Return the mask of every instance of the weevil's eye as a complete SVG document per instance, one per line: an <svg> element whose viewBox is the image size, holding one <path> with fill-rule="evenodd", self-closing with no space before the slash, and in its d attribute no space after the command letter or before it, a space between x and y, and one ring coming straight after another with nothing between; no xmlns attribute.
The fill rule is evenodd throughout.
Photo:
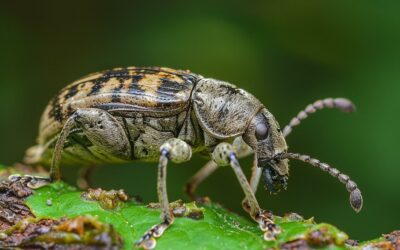
<svg viewBox="0 0 400 250"><path fill-rule="evenodd" d="M267 125L263 123L259 123L256 127L255 132L256 139L259 141L266 139L268 136L268 127Z"/></svg>

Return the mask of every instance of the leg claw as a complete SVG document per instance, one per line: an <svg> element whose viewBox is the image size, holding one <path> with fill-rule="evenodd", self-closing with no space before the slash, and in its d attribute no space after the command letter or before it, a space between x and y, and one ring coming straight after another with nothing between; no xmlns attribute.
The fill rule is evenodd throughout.
<svg viewBox="0 0 400 250"><path fill-rule="evenodd" d="M276 240L276 238L274 234L272 232L268 231L264 233L264 240L267 241L272 241Z"/></svg>
<svg viewBox="0 0 400 250"><path fill-rule="evenodd" d="M142 248L146 250L154 249L156 246L156 240L152 237L150 237L145 239L143 238L137 242L136 243L136 247L138 248Z"/></svg>
<svg viewBox="0 0 400 250"><path fill-rule="evenodd" d="M154 249L156 246L156 239L154 238L158 238L161 237L164 232L168 227L171 223L165 222L154 226L144 234L140 240L136 242L135 246L138 248L149 249Z"/></svg>
<svg viewBox="0 0 400 250"><path fill-rule="evenodd" d="M272 214L268 212L262 211L261 211L257 219L258 222L261 230L264 231L264 238L267 242L268 241L276 240L276 235L280 234L282 230L281 229L280 227L276 225L272 219Z"/></svg>

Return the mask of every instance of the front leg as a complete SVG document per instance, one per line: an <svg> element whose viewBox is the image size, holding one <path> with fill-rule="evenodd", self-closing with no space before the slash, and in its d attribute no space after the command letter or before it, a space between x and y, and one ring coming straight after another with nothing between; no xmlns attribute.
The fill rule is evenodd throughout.
<svg viewBox="0 0 400 250"><path fill-rule="evenodd" d="M207 164L202 167L197 173L190 178L185 187L185 191L189 198L192 200L203 202L209 199L205 197L200 197L195 194L197 189L200 184L204 182L208 177L218 169L218 165L211 159ZM239 159L244 158L252 154L252 149L245 143L241 137L237 137L233 142L233 146L237 155ZM253 193L256 188L255 186L253 190L253 186L252 184ZM253 183L253 177L250 183Z"/></svg>
<svg viewBox="0 0 400 250"><path fill-rule="evenodd" d="M169 208L169 204L167 192L166 180L167 176L167 172L166 172L168 160L170 160L175 163L181 163L190 160L192 153L191 147L185 142L179 139L174 139L169 140L163 144L160 148L160 154L161 152L158 168L158 172L157 187L158 197L161 208L161 220L162 222L154 226L148 230L136 244L137 247L141 247L145 249L154 249L156 245L156 241L155 238L161 237L164 232L174 221L174 217L172 213Z"/></svg>
<svg viewBox="0 0 400 250"><path fill-rule="evenodd" d="M280 228L274 223L271 213L265 211L260 208L253 191L244 174L241 168L234 150L233 146L227 143L220 143L213 152L213 158L216 163L220 166L225 166L230 165L234 171L237 178L245 194L246 203L248 206L246 210L250 215L259 225L261 230L264 231L264 239L268 241L276 239L276 235L281 232Z"/></svg>
<svg viewBox="0 0 400 250"><path fill-rule="evenodd" d="M253 162L251 175L250 182L251 189L255 196L259 183L262 174L261 167L260 169L257 165L257 160L258 159L254 158ZM248 203L246 197L245 197L242 202L242 206L248 213L250 210L250 208Z"/></svg>

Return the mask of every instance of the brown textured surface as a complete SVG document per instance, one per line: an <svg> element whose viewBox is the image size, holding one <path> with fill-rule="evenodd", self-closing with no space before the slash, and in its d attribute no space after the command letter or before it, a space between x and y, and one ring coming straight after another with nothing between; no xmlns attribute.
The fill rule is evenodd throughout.
<svg viewBox="0 0 400 250"><path fill-rule="evenodd" d="M4 181L0 183L0 230L4 230L9 228L19 221L25 218L29 217L33 217L33 215L28 207L24 204L25 197L29 196L32 192L31 190L21 183L17 182Z"/></svg>
<svg viewBox="0 0 400 250"><path fill-rule="evenodd" d="M400 230L395 230L397 231L394 231L389 234L384 234L384 238L391 244L392 248L392 249L396 250L400 250Z"/></svg>
<svg viewBox="0 0 400 250"><path fill-rule="evenodd" d="M89 188L88 190L82 193L82 198L93 201L98 201L101 207L105 209L116 209L121 206L124 202L128 200L128 197L123 190L111 190L107 191L100 188L94 189Z"/></svg>
<svg viewBox="0 0 400 250"><path fill-rule="evenodd" d="M17 181L3 180L0 184L0 232L0 249L11 249L16 247L26 249L78 249L82 250L95 249L120 249L122 246L122 241L120 237L114 229L112 225L99 222L96 218L88 216L79 216L75 218L69 219L64 218L59 220L49 219L40 219L36 218L25 204L25 198L32 194L32 190L26 186L26 182ZM3 173L8 173L8 171L3 171L0 177L3 177Z"/></svg>
<svg viewBox="0 0 400 250"><path fill-rule="evenodd" d="M297 240L293 241L290 242L286 243L285 243L280 246L280 249L285 250L306 250L311 249L307 242L308 241L302 240Z"/></svg>
<svg viewBox="0 0 400 250"><path fill-rule="evenodd" d="M73 219L63 219L59 220L47 219L26 221L26 225L22 225L18 224L15 229L10 232L6 238L2 240L0 246L5 248L20 247L24 249L78 249L82 250L95 249L120 249L122 246L122 241L111 225L98 222L95 218L81 216Z"/></svg>

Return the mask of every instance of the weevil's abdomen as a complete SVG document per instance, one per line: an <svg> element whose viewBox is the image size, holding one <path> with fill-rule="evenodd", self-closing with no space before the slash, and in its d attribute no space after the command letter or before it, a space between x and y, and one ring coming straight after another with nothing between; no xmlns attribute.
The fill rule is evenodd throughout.
<svg viewBox="0 0 400 250"><path fill-rule="evenodd" d="M79 108L87 108L96 107L109 110L122 110L158 114L162 116L166 116L172 112L179 113L188 105L192 90L199 76L190 73L186 71L177 70L166 68L151 68L130 67L126 68L119 68L89 75L71 84L62 90L54 97L46 108L41 120L39 131L38 144L44 144L60 132L66 120L71 115Z"/></svg>
<svg viewBox="0 0 400 250"><path fill-rule="evenodd" d="M183 121L188 113L192 91L198 80L203 77L186 71L164 68L148 67L144 68L136 67L114 69L89 75L74 82L63 89L50 101L42 116L37 141L37 145L27 150L25 162L29 164L40 164L49 165L52 156L55 143L67 119L79 109L84 108L96 108L106 110L118 120L125 129L127 134L131 134L133 151L132 158L148 160L154 155L155 145L147 145L153 136L162 138L178 136L178 127L183 125ZM93 149L88 151L91 145L81 131L73 131L65 146L65 154L63 153L63 163L68 165L75 164L99 164L109 162L116 162L120 160L108 155L104 157L94 154Z"/></svg>

